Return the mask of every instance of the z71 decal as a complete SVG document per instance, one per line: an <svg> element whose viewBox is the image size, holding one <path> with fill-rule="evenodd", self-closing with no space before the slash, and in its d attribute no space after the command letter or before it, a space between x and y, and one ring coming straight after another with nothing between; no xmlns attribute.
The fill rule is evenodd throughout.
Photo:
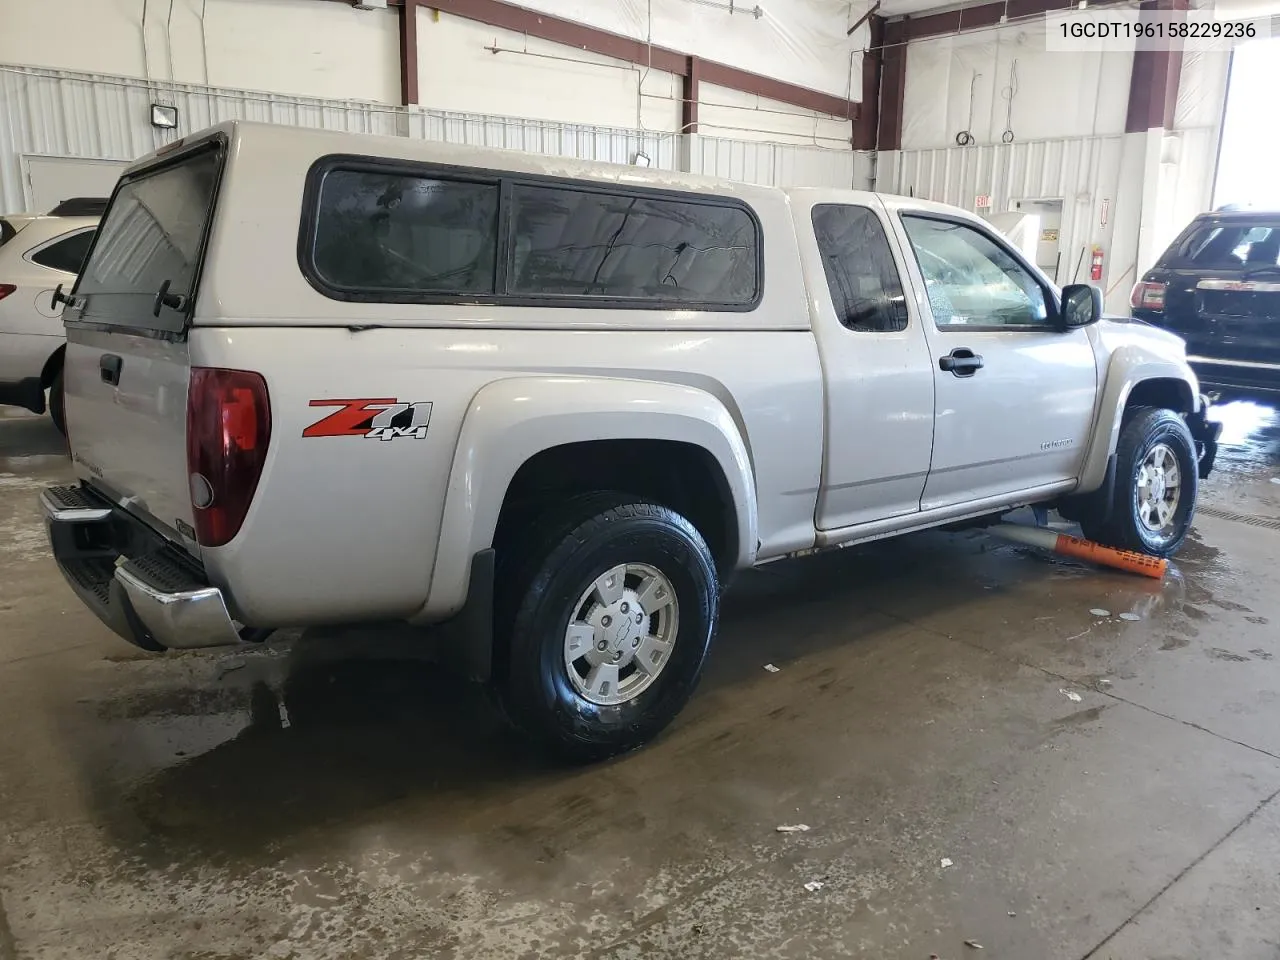
<svg viewBox="0 0 1280 960"><path fill-rule="evenodd" d="M346 436L359 436L387 441L400 437L425 439L430 421L432 402L403 402L393 399L362 398L347 399L310 400L310 407L336 407L340 408L304 429L302 436L306 438Z"/></svg>

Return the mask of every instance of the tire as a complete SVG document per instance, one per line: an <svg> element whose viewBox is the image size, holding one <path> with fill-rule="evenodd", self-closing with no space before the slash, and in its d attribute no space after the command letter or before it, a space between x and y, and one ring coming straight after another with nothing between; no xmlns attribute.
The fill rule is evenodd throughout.
<svg viewBox="0 0 1280 960"><path fill-rule="evenodd" d="M619 494L594 494L569 501L543 514L499 554L497 615L498 651L495 678L504 712L518 731L564 760L587 763L636 748L660 733L682 709L696 687L717 628L719 588L714 560L702 536L686 518L667 508ZM582 623L571 643L568 633L571 621ZM647 655L652 669L640 669L640 660Z"/></svg>
<svg viewBox="0 0 1280 960"><path fill-rule="evenodd" d="M50 385L49 410L52 421L59 432L65 437L66 433L64 399L63 370L59 368Z"/></svg>
<svg viewBox="0 0 1280 960"><path fill-rule="evenodd" d="M1109 518L1099 520L1099 510L1087 511L1081 518L1083 533L1089 539L1108 545L1157 557L1169 557L1178 551L1190 530L1198 491L1198 465L1194 441L1184 420L1169 409L1141 408L1129 414L1122 428L1117 447L1115 483ZM1170 479L1170 462L1177 468L1177 490L1171 511L1169 490L1159 499L1167 505L1156 510L1151 505L1162 484ZM1165 511L1168 519L1156 529ZM1162 460L1164 465L1152 466L1154 460Z"/></svg>

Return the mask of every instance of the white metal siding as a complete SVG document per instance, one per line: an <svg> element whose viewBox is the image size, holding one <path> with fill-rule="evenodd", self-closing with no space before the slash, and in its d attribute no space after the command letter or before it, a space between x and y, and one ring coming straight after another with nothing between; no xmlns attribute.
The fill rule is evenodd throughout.
<svg viewBox="0 0 1280 960"><path fill-rule="evenodd" d="M22 172L22 157L31 155L131 161L168 141L174 134L149 126L149 105L153 102L171 103L179 109L181 132L192 132L227 119L242 119L354 132L408 136L617 163L631 163L638 152L646 154L655 168L679 169L683 152L692 170L761 184L852 187L859 163L865 173L867 160L849 150L674 135L666 133L389 106L363 101L339 101L180 84L151 84L126 78L0 64L0 212L23 210L32 198Z"/></svg>
<svg viewBox="0 0 1280 960"><path fill-rule="evenodd" d="M973 210L977 195L989 195L993 202L992 212L1010 209L1011 200L1033 198L1062 198L1069 201L1114 185L1118 167L1123 137L1117 136L903 151L882 154L880 189L886 192L923 197Z"/></svg>
<svg viewBox="0 0 1280 960"><path fill-rule="evenodd" d="M840 150L821 147L726 139L695 135L688 138L689 160L688 171L764 185L861 188L866 184L857 181L859 164L866 166L869 162L865 156L850 150Z"/></svg>
<svg viewBox="0 0 1280 960"><path fill-rule="evenodd" d="M1013 200L1062 199L1063 205L1059 244L1062 256L1061 282L1088 282L1090 250L1096 243L1104 249L1103 287L1108 312L1128 313L1128 290L1192 217L1209 207L1217 139L1215 129L1199 128L1167 132L1156 130L1145 133L887 152L880 154L877 187L882 192L916 196L975 210L975 199L982 194L991 198L989 213L1012 210Z"/></svg>
<svg viewBox="0 0 1280 960"><path fill-rule="evenodd" d="M1104 291L1117 262L1111 241L1117 220L1141 216L1142 190L1120 189L1124 137L1109 136L891 152L880 154L878 191L941 201L983 214L1013 210L1014 200L1061 199L1063 203L1059 242L1062 260L1059 277L1062 282L1088 282L1090 249L1097 242L1107 253ZM1115 273L1124 290L1111 290L1108 307L1122 310L1133 274L1125 280ZM990 196L991 208L977 211L975 204L977 196ZM1102 202L1107 201L1107 224L1102 224ZM1131 266L1132 256L1118 268L1122 271Z"/></svg>

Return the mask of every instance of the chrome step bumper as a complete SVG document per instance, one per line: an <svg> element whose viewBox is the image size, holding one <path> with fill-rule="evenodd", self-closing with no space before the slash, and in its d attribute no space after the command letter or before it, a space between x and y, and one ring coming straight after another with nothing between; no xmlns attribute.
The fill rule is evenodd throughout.
<svg viewBox="0 0 1280 960"><path fill-rule="evenodd" d="M133 516L86 487L49 487L41 493L40 500L54 557L72 590L109 628L135 645L153 651L220 646L242 642L244 629L232 618L222 591L208 584L196 563Z"/></svg>

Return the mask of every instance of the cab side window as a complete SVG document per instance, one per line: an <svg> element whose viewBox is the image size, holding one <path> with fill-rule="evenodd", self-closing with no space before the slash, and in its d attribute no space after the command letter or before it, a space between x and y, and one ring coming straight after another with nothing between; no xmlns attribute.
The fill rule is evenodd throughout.
<svg viewBox="0 0 1280 960"><path fill-rule="evenodd" d="M869 208L842 204L818 204L812 209L812 221L831 297L838 317L843 326L853 331L870 333L903 331L908 325L908 315L902 285L884 229L878 216Z"/></svg>
<svg viewBox="0 0 1280 960"><path fill-rule="evenodd" d="M1034 276L1016 260L1008 250L977 229L954 221L905 214L902 219L922 273L936 326L941 329L956 327L1042 328L1051 326L1045 290Z"/></svg>

